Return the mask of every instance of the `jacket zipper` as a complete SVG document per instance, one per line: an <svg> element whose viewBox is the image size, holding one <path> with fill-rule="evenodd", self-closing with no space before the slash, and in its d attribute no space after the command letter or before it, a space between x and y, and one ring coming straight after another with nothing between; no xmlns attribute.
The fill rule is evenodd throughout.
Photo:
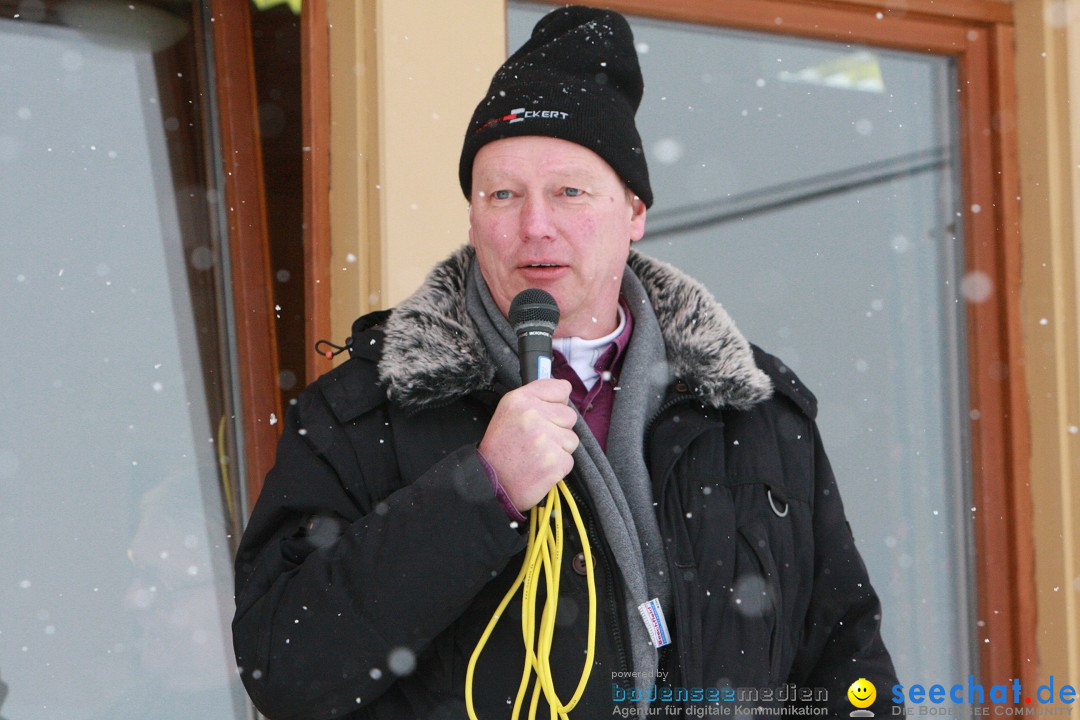
<svg viewBox="0 0 1080 720"><path fill-rule="evenodd" d="M585 525L589 541L591 547L600 547L604 557L604 573L608 586L613 590L608 595L607 610L613 622L612 628L616 646L619 664L619 670L630 671L623 633L623 615L617 611L616 596L622 597L621 589L615 581L613 569L613 560L610 549L606 543L602 543L596 532L593 512L591 507L568 482L567 487L575 501L580 507L584 507L587 513Z"/></svg>
<svg viewBox="0 0 1080 720"><path fill-rule="evenodd" d="M661 669L667 665L669 658L673 655L680 659L677 663L680 673L684 672L682 665L685 659L687 635L683 626L686 621L682 614L676 611L674 621L676 642L680 642L680 648L677 653L673 652L671 644L661 649L658 665ZM643 437L646 448L650 440L655 425L663 414L672 408L680 404L700 401L697 397L689 393L684 393L668 400L655 412L647 425ZM679 583L672 582L672 609L679 607ZM660 492L667 485L667 476L653 489ZM646 465L651 477L653 470L650 465L648 453L646 455ZM678 558L672 558L668 556L669 566L673 565ZM661 513L658 517L658 522L663 523L663 518ZM660 498L654 494L654 501L660 503ZM680 676L679 681L684 682L685 678ZM669 678L672 669L668 666ZM661 525L661 534L664 529Z"/></svg>
<svg viewBox="0 0 1080 720"><path fill-rule="evenodd" d="M688 394L681 394L667 401L655 412L647 425L643 437L647 440L651 435L653 427L658 420L665 412L678 404L692 402L701 402L696 396Z"/></svg>

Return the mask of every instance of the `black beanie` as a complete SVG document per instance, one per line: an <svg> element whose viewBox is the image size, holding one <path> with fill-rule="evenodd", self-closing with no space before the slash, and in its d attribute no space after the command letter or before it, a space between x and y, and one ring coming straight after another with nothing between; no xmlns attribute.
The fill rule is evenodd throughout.
<svg viewBox="0 0 1080 720"><path fill-rule="evenodd" d="M494 76L485 99L476 108L466 134L459 167L459 179L466 198L471 197L473 160L481 147L490 142L509 137L537 135L565 139L590 149L606 161L648 208L653 200L646 162L634 117L643 94L643 81L631 30L623 15L611 11L571 5L554 10L538 21L529 40L503 64Z"/></svg>

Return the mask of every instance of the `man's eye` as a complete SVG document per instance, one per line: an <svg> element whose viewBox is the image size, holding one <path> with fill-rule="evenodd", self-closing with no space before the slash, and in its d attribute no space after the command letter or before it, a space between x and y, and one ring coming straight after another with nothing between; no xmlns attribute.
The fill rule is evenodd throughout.
<svg viewBox="0 0 1080 720"><path fill-rule="evenodd" d="M512 193L508 190L497 190L490 194L492 198L498 200L505 200L510 199Z"/></svg>
<svg viewBox="0 0 1080 720"><path fill-rule="evenodd" d="M578 197L584 195L585 191L578 188L568 187L564 189L564 194L569 197Z"/></svg>

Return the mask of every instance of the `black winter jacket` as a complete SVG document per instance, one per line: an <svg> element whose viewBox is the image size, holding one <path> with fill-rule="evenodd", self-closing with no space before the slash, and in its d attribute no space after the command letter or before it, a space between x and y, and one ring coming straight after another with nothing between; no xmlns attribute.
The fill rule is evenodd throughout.
<svg viewBox="0 0 1080 720"><path fill-rule="evenodd" d="M307 388L287 414L275 466L268 476L237 554L234 641L243 681L259 709L270 718L467 718L462 694L467 663L480 634L521 566L526 537L499 505L475 449L502 393L463 308L464 273L473 255L464 249L434 271L423 289L394 312L374 313L356 321L348 361ZM880 606L857 550L814 421L815 399L776 358L748 345L702 286L668 266L632 253L630 264L651 295L675 376L661 409L647 426L644 448L673 585L672 644L663 650L656 694L676 698L671 704L784 705L793 688L813 692L830 716L849 716L847 688L863 677L878 687L877 716L890 714L887 691L897 680L879 632ZM581 485L573 474L567 480L583 510L595 561L599 603L596 658L588 688L572 718L610 717L634 683L628 675L627 622L618 574ZM497 626L477 667L474 695L480 720L507 718L522 672L520 600L514 599ZM569 526L554 647L555 684L565 702L581 674L588 601L585 580L572 561L581 543Z"/></svg>

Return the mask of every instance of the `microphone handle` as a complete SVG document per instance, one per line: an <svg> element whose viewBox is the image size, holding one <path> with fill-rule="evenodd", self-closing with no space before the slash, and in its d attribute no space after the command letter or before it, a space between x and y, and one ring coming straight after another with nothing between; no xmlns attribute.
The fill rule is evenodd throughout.
<svg viewBox="0 0 1080 720"><path fill-rule="evenodd" d="M524 385L536 379L551 378L552 348L552 337L550 333L535 331L526 331L518 336L518 343L521 379Z"/></svg>

